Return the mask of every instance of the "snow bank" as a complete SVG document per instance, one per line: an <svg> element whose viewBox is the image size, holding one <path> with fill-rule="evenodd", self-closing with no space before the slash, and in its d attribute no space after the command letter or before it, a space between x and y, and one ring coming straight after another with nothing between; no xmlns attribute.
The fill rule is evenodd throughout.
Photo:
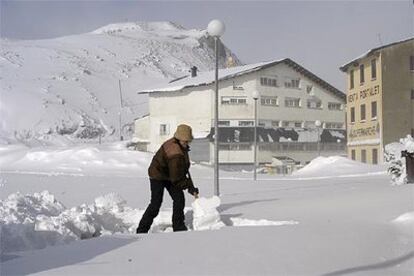
<svg viewBox="0 0 414 276"><path fill-rule="evenodd" d="M201 198L197 199L192 203L193 211L193 230L214 230L222 228L224 224L220 219L219 213L216 208L219 207L221 202L219 197L215 196L209 199L205 198Z"/></svg>
<svg viewBox="0 0 414 276"><path fill-rule="evenodd" d="M392 221L395 223L402 224L411 224L414 228L414 212L410 212L401 215Z"/></svg>
<svg viewBox="0 0 414 276"><path fill-rule="evenodd" d="M377 165L373 165L361 163L341 156L332 156L328 157L318 157L314 159L307 165L301 169L292 173L293 176L316 176L321 177L354 175L372 173L381 173L385 171L384 167Z"/></svg>
<svg viewBox="0 0 414 276"><path fill-rule="evenodd" d="M405 213L397 217L396 219L392 220L392 222L402 233L406 233L409 237L411 241L414 236L414 211L406 213Z"/></svg>
<svg viewBox="0 0 414 276"><path fill-rule="evenodd" d="M47 191L31 195L22 195L19 193L12 194L5 200L0 202L0 217L2 248L4 252L43 248L50 245L62 244L76 240L100 236L100 235L118 233L132 233L143 212L129 207L125 206L125 201L115 194L110 194L95 199L95 203L90 205L84 204L70 209L66 209L63 204L56 200L54 196Z"/></svg>
<svg viewBox="0 0 414 276"><path fill-rule="evenodd" d="M2 171L23 172L31 172L57 174L74 174L83 175L87 174L100 175L104 173L114 174L115 173L147 175L146 169L151 159L151 154L147 153L129 150L127 147L127 142L115 142L117 143L86 145L80 145L69 147L46 147L30 148L23 145L10 145L4 146L0 144L0 164Z"/></svg>
<svg viewBox="0 0 414 276"><path fill-rule="evenodd" d="M409 153L414 153L414 139L408 134L406 138L402 138L399 142L391 143L385 146L385 151L384 153L385 161L388 166L388 172L391 176L392 184L397 185L407 184L406 162L405 157L402 156L402 151L406 151Z"/></svg>
<svg viewBox="0 0 414 276"><path fill-rule="evenodd" d="M30 195L23 195L19 193L11 194L4 201L0 201L0 225L1 231L0 235L2 252L10 252L44 248L48 246L68 243L74 241L118 233L129 233L134 234L144 211L126 206L126 202L118 194L112 193L96 198L93 204L84 204L68 209L47 191ZM217 208L220 204L220 198L215 196L211 198L199 198L192 203L193 211L193 227L194 231L207 230L216 230L226 226L221 220ZM172 208L160 211L151 228L150 232L171 232ZM293 225L298 223L293 221L283 221L279 222L264 220L253 220L238 218L231 218L233 226ZM192 209L186 208L185 213Z"/></svg>

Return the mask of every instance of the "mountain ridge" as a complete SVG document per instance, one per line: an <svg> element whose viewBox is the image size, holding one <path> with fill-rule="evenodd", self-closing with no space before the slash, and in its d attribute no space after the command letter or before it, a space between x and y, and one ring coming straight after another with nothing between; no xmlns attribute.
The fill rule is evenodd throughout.
<svg viewBox="0 0 414 276"><path fill-rule="evenodd" d="M41 40L17 40L1 39L0 62L0 89L1 93L0 110L0 142L7 143L18 141L31 145L59 144L60 139L70 140L75 143L99 139L108 141L118 139L122 135L127 138L131 136L133 120L148 112L146 95L136 95L139 90L155 84L167 84L170 80L188 74L191 66L197 66L201 72L214 69L214 40L207 36L205 30L186 29L177 23L162 22L133 22L109 24L88 33ZM223 43L219 55L220 68L225 66L227 58L231 56L237 65L243 64ZM119 132L119 117L121 117L121 135Z"/></svg>

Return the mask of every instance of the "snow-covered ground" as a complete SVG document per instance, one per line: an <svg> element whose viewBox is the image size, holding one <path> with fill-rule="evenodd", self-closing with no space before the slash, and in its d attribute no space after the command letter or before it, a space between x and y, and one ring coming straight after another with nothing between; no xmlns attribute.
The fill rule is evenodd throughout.
<svg viewBox="0 0 414 276"><path fill-rule="evenodd" d="M261 175L256 183L250 173L220 172L220 198L213 197L213 172L211 168L193 164L192 175L201 192L201 198L197 200L187 194L186 222L191 231L171 233L171 200L166 193L162 209L149 235L135 235L134 230L149 200L149 184L146 173L152 154L127 150L124 143L63 147L30 148L20 145L0 146L0 192L1 254L0 275L25 274L48 275L112 275L413 275L414 268L414 185L392 186L383 166L364 165L341 157L317 158L306 167L289 177Z"/></svg>

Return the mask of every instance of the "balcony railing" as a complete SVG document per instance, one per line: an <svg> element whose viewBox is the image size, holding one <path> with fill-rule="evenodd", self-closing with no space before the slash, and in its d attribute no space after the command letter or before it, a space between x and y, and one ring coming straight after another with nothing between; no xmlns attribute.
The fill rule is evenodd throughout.
<svg viewBox="0 0 414 276"><path fill-rule="evenodd" d="M266 143L262 142L258 144L258 150L261 151L318 151L318 143L314 142L278 142ZM248 151L253 150L253 143L220 143L219 148L220 150L231 151ZM346 147L345 143L320 143L320 151L345 151Z"/></svg>

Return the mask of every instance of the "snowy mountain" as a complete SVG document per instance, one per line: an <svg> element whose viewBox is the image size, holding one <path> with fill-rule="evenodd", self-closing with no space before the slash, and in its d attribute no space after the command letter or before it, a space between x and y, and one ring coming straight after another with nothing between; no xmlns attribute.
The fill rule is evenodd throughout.
<svg viewBox="0 0 414 276"><path fill-rule="evenodd" d="M188 30L177 24L169 22L130 23L112 24L84 34L43 40L13 40L1 39L0 62L0 142L7 143L18 141L31 145L54 144L95 140L100 136L105 140L119 140L119 125L122 125L122 135L127 137L131 135L133 120L147 113L147 96L136 94L140 90L150 86L166 84L172 79L189 74L189 69L194 65L201 71L214 69L214 41L206 35L206 30ZM228 57L232 57L236 65L241 64L237 57L225 47L220 53L220 67L224 66Z"/></svg>

